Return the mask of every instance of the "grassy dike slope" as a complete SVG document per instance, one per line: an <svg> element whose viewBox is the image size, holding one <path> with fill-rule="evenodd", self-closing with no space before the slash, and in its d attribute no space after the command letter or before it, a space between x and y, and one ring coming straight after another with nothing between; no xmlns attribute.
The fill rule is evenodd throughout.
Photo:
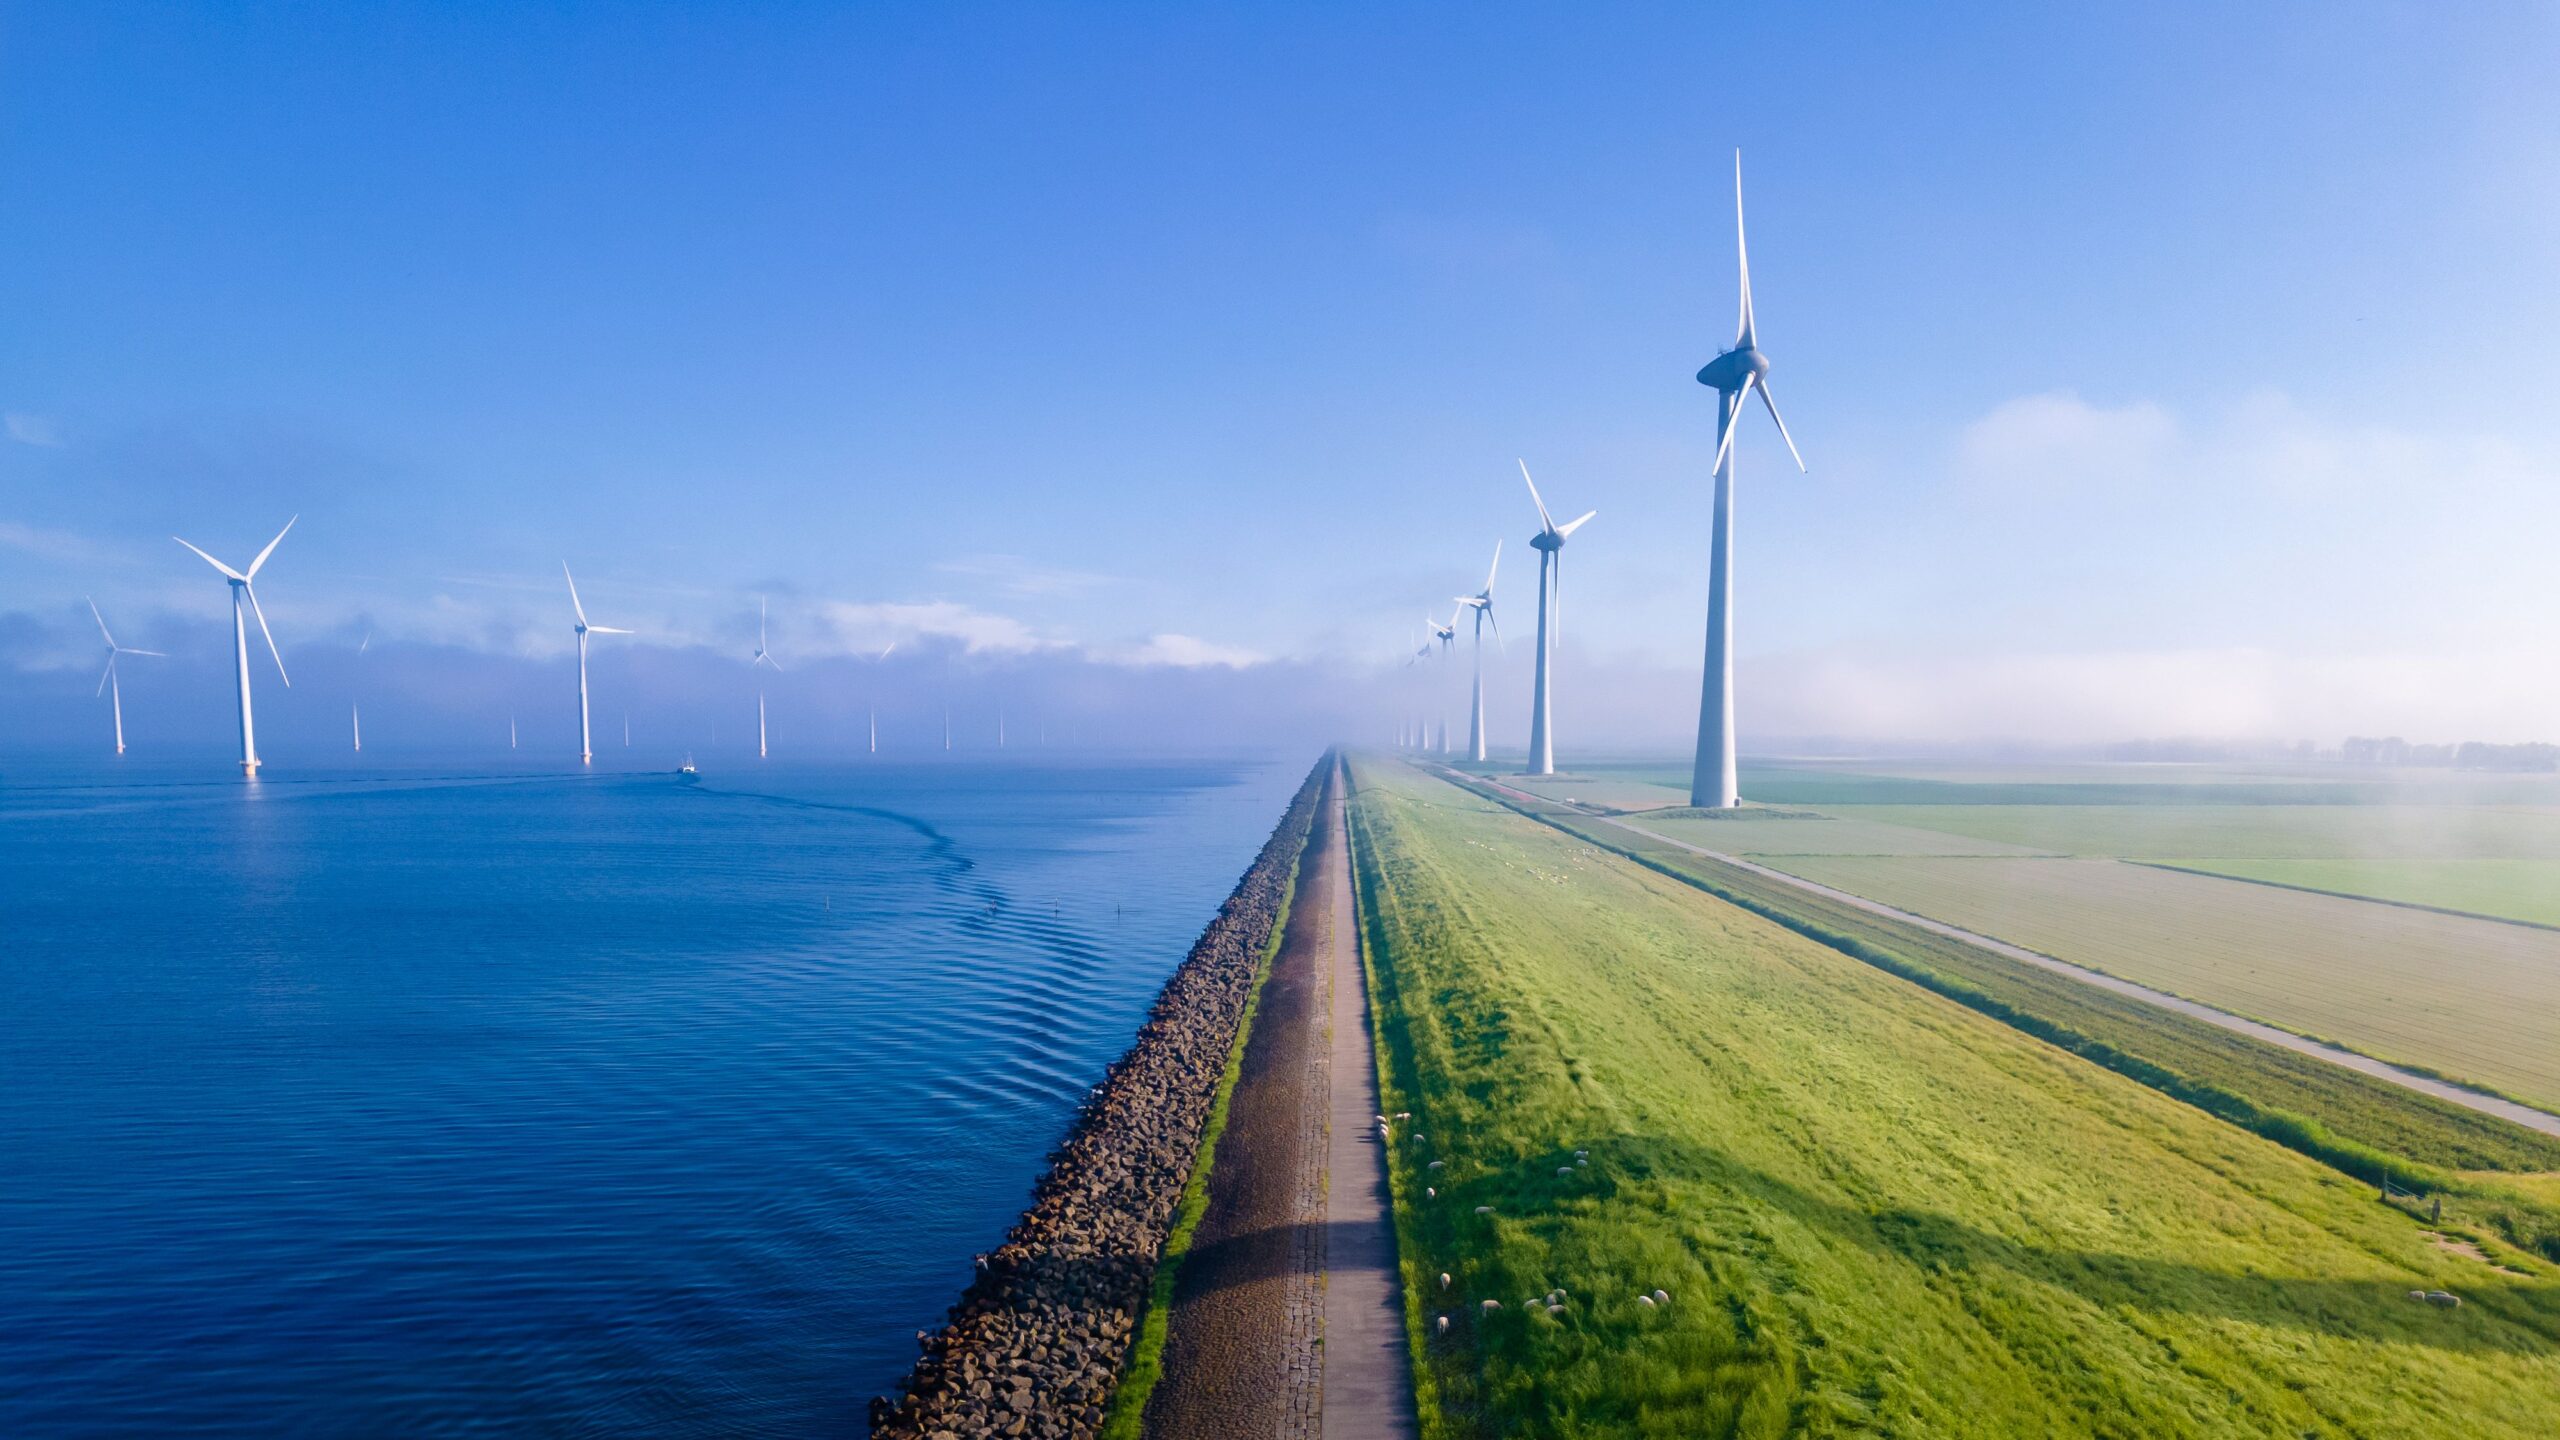
<svg viewBox="0 0 2560 1440"><path fill-rule="evenodd" d="M2548 1435L2560 1413L2560 1288L2445 1252L2356 1182L1733 907L1389 761L1357 765L1353 829L1388 1099L1427 1139L1398 1141L1391 1161L1428 1435ZM2407 1290L2442 1286L2468 1299L2458 1312L2409 1301ZM1522 1303L1559 1286L1572 1297L1557 1320ZM1672 1302L1647 1309L1633 1297L1659 1286ZM1562 1177L1580 1147L1591 1164Z"/></svg>

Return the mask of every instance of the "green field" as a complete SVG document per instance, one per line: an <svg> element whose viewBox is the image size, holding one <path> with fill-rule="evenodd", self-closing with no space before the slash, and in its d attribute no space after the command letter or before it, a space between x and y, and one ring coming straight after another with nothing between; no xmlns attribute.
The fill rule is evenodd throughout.
<svg viewBox="0 0 2560 1440"><path fill-rule="evenodd" d="M1794 857L1771 862L1781 869L1944 922L2375 1055L2493 1087L2546 1107L2560 1104L2560 933L2101 860Z"/></svg>
<svg viewBox="0 0 2560 1440"><path fill-rule="evenodd" d="M2283 885L2496 917L2549 926L2560 926L2560 859L2354 859L2181 859L2163 862L2197 870Z"/></svg>
<svg viewBox="0 0 2560 1440"><path fill-rule="evenodd" d="M1362 764L1354 821L1389 1105L1418 1116L1391 1155L1427 1434L1544 1436L1894 1433L1907 1435L2546 1434L2560 1387L2560 1301L2548 1265L2489 1245L2521 1278L2439 1248L2367 1186L1690 887L1399 767ZM2405 1299L2416 1285L2455 1288L2471 1303L2447 1313ZM1562 1319L1526 1314L1521 1301L1561 1285L1571 1296ZM1671 1302L1646 1309L1632 1297L1658 1286ZM1592 1165L1557 1177L1581 1147Z"/></svg>
<svg viewBox="0 0 2560 1440"><path fill-rule="evenodd" d="M2162 859L2483 859L2560 861L2560 809L2395 805L1931 805L1844 807L1834 813L1856 819L2083 857Z"/></svg>
<svg viewBox="0 0 2560 1440"><path fill-rule="evenodd" d="M1934 829L1819 813L1745 808L1737 813L1685 810L1673 814L1639 816L1645 827L1688 843L1725 853L1760 856L1805 855L1873 855L2012 856L2038 853L2031 848Z"/></svg>

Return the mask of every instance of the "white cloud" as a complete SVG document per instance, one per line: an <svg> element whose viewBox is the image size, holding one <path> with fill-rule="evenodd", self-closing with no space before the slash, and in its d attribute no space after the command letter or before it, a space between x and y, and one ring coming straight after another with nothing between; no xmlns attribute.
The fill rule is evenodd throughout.
<svg viewBox="0 0 2560 1440"><path fill-rule="evenodd" d="M9 412L0 417L0 426L4 426L9 437L16 442L39 447L56 448L63 444L54 425L45 417L19 412Z"/></svg>
<svg viewBox="0 0 2560 1440"><path fill-rule="evenodd" d="M940 562L935 568L942 573L988 581L1006 594L1020 597L1055 598L1085 594L1094 590L1119 583L1119 576L1041 565L1013 555L985 554Z"/></svg>
<svg viewBox="0 0 2560 1440"><path fill-rule="evenodd" d="M0 546L51 560L86 563L98 561L106 555L106 549L72 532L0 520Z"/></svg>
<svg viewBox="0 0 2560 1440"><path fill-rule="evenodd" d="M956 642L967 654L1022 654L1066 648L1065 642L1040 635L1019 619L952 602L857 602L823 601L815 609L818 647L846 654L877 655L886 644L936 640Z"/></svg>
<svg viewBox="0 0 2560 1440"><path fill-rule="evenodd" d="M2163 408L2147 401L2114 408L2094 405L2067 391L2010 399L1964 428L1957 442L1957 476L1964 481L2000 491L2041 490L2127 482L2158 471L2170 457L2180 436L2179 426Z"/></svg>
<svg viewBox="0 0 2560 1440"><path fill-rule="evenodd" d="M1266 663L1270 657L1248 649L1222 645L1194 637L1172 633L1157 633L1140 645L1098 654L1096 658L1121 665L1141 667L1214 668L1242 669Z"/></svg>

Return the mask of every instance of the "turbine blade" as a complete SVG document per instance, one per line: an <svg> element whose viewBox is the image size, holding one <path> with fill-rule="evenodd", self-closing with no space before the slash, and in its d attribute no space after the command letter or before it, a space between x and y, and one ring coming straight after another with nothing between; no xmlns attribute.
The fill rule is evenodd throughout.
<svg viewBox="0 0 2560 1440"><path fill-rule="evenodd" d="M1489 598L1492 591L1498 569L1502 546L1502 542L1498 540L1488 575L1488 579L1483 593Z"/></svg>
<svg viewBox="0 0 2560 1440"><path fill-rule="evenodd" d="M92 598L88 598L88 603L103 637L110 647L111 652L117 648L112 636Z"/></svg>
<svg viewBox="0 0 2560 1440"><path fill-rule="evenodd" d="M884 661L895 648L898 642L894 641L887 645L876 659Z"/></svg>
<svg viewBox="0 0 2560 1440"><path fill-rule="evenodd" d="M171 537L207 562L230 579L245 582L247 577L229 567L198 547L180 537Z"/></svg>
<svg viewBox="0 0 2560 1440"><path fill-rule="evenodd" d="M587 628L590 634L614 634L627 635L634 634L634 630L614 627L607 627L596 625L589 625Z"/></svg>
<svg viewBox="0 0 2560 1440"><path fill-rule="evenodd" d="M1800 472L1809 472L1774 402L1773 396L1764 377L1758 387L1765 406L1776 424L1791 454L1799 465Z"/></svg>
<svg viewBox="0 0 2560 1440"><path fill-rule="evenodd" d="M281 657L253 588L244 584L244 590L259 624L284 683L290 689L290 680L282 661Z"/></svg>
<svg viewBox="0 0 2560 1440"><path fill-rule="evenodd" d="M158 658L167 658L164 652L157 652L146 650L123 647L117 647L115 653L121 655L137 655Z"/></svg>
<svg viewBox="0 0 2560 1440"><path fill-rule="evenodd" d="M267 546L261 550L248 569L244 579L252 579L276 548L298 519L297 515L288 520L287 524Z"/></svg>
<svg viewBox="0 0 2560 1440"><path fill-rule="evenodd" d="M1740 282L1740 322L1736 344L1737 348L1752 346L1756 337L1744 223L1742 187L1741 152L1737 149L1735 157L1735 179L1737 236Z"/></svg>
<svg viewBox="0 0 2560 1440"><path fill-rule="evenodd" d="M1736 393L1728 414L1724 418L1724 430L1710 472L1723 468L1732 451L1735 437L1750 392L1754 387L1757 377L1747 378L1742 390Z"/></svg>
<svg viewBox="0 0 2560 1440"><path fill-rule="evenodd" d="M1559 538L1568 537L1583 525L1596 516L1596 510L1585 513L1580 517L1556 529Z"/></svg>
<svg viewBox="0 0 2560 1440"><path fill-rule="evenodd" d="M1518 463L1541 519L1543 529L1551 531L1555 528L1551 518L1537 490L1525 464L1525 459L1521 459Z"/></svg>
<svg viewBox="0 0 2560 1440"><path fill-rule="evenodd" d="M1507 655L1507 643L1503 639L1496 616L1490 603L1487 603L1482 612L1486 623L1492 630L1497 641L1498 649Z"/></svg>
<svg viewBox="0 0 2560 1440"><path fill-rule="evenodd" d="M580 625L585 626L587 622L583 611L583 607L567 564L564 559L563 565L564 575L572 596L573 607Z"/></svg>
<svg viewBox="0 0 2560 1440"><path fill-rule="evenodd" d="M113 676L115 668L115 655L111 652L96 689L93 693L93 698L103 694L109 679Z"/></svg>

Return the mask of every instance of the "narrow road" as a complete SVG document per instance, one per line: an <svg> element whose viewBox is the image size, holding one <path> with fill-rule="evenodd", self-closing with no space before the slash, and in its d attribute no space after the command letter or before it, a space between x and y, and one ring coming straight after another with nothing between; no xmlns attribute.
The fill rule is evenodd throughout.
<svg viewBox="0 0 2560 1440"><path fill-rule="evenodd" d="M1376 1120L1381 1108L1347 843L1330 846L1325 862L1333 874L1326 921L1330 995L1330 1090L1322 1426L1323 1440L1409 1440L1418 1434L1384 1150ZM1337 763L1334 791L1323 822L1343 836L1346 771Z"/></svg>
<svg viewBox="0 0 2560 1440"><path fill-rule="evenodd" d="M2174 1012L2546 1134L2560 1136L2560 1115L2447 1082L2191 1000L2068 962L1737 857L1669 837L1620 818L1576 811L1578 816L1850 906L1882 918L1894 920ZM1444 771L1535 805L1554 806L1556 802L1493 780Z"/></svg>
<svg viewBox="0 0 2560 1440"><path fill-rule="evenodd" d="M1384 1158L1374 1118L1379 1109L1345 824L1346 770L1337 762L1302 859L1279 950L1264 982L1207 1184L1207 1208L1175 1282L1160 1381L1147 1403L1142 1428L1149 1440L1245 1437L1297 1440L1416 1436Z"/></svg>

